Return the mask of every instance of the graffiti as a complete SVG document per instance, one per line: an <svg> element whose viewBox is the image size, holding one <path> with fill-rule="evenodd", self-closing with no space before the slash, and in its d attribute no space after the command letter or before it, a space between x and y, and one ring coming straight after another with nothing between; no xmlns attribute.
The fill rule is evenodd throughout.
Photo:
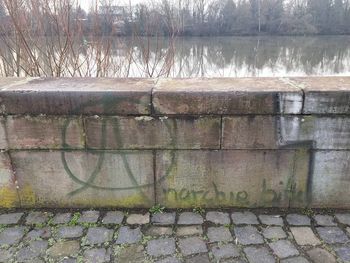
<svg viewBox="0 0 350 263"><path fill-rule="evenodd" d="M211 204L225 203L229 202L233 204L236 204L244 206L248 206L249 204L248 195L247 191L242 191L225 193L225 192L219 190L217 185L214 183L212 183L212 189L200 190L191 190L184 188L177 190L173 188L165 189L162 190L166 200L169 201L172 199L176 202L180 201L181 202L185 202L195 204L202 204L200 203Z"/></svg>
<svg viewBox="0 0 350 263"><path fill-rule="evenodd" d="M256 193L253 193L254 197L252 199L249 193L250 190L231 191L227 192L221 191L215 183L212 183L212 187L209 187L204 190L196 190L185 188L176 189L172 188L162 189L165 199L167 203L183 203L195 205L199 205L203 204L208 205L216 205L218 204L234 206L252 207L263 206L277 206L281 204L285 201L288 202L291 200L301 203L305 201L305 196L303 191L295 191L295 185L290 177L287 183L280 191L268 188L266 180L263 180L260 188L261 192L257 194L258 198L256 202ZM196 186L192 187L196 189Z"/></svg>
<svg viewBox="0 0 350 263"><path fill-rule="evenodd" d="M106 161L106 154L107 138L107 119L102 117L101 120L101 134L100 143L101 151L92 151L87 149L86 152L92 152L98 156L96 164L84 181L75 174L67 159L67 153L71 151L67 143L66 136L70 121L69 117L66 121L62 133L62 146L65 150L61 152L61 160L64 168L71 180L78 184L77 188L68 194L72 197L88 189L92 189L104 191L136 191L147 202L152 202L155 200L150 200L145 191L157 187L162 187L162 193L167 200L172 200L176 202L198 203L225 203L230 205L245 206L254 206L259 205L251 197L248 190L244 189L237 191L221 191L214 181L206 190L193 190L197 187L187 187L176 189L176 187L166 187L167 181L177 175L176 171L177 161L176 145L177 125L176 119L169 119L164 122L165 126L170 137L172 150L167 150L170 154L170 159L161 177L157 177L154 182L143 184L138 183L137 178L133 171L128 159L127 153L119 150L116 154L120 156L123 167L130 182L130 185L119 187L115 187L108 185L100 185L96 183L98 177L101 176L101 171ZM309 169L307 177L307 184L306 188L298 192L291 176L282 191L267 188L266 180L262 180L260 191L259 203L266 205L277 205L286 200L289 203L294 201L302 203L311 200L311 191L313 167L313 158L310 158ZM307 141L289 140L285 134L286 127L281 116L277 116L275 126L277 142L281 149L293 146L309 149L313 147L313 141ZM96 102L89 102L80 107L92 107L98 105L103 107L106 112L117 103L115 99L105 96L100 103ZM118 118L114 118L113 135L117 145L123 148L123 139L121 135L120 126L118 122ZM275 107L281 110L280 99L277 95L275 103ZM115 183L120 180L118 170L115 173ZM298 127L294 127L294 133L298 134ZM77 107L73 112L80 111Z"/></svg>
<svg viewBox="0 0 350 263"><path fill-rule="evenodd" d="M136 190L143 197L145 201L150 201L146 194L144 193L144 189L150 188L154 188L154 183L142 184L143 185L138 184L136 177L133 173L127 158L126 154L121 151L117 153L121 156L123 165L128 177L133 185L122 187L116 187L102 186L95 184L95 179L99 176L105 161L105 151L95 152L99 157L96 165L86 181L84 181L78 178L69 166L67 160L66 151L61 151L61 161L66 172L74 182L81 186L67 195L72 196L76 195L89 188L94 189L108 191L121 191ZM107 137L106 128L107 122L105 118L102 118L101 139L100 145L102 149L106 149L106 141ZM174 135L177 131L177 126L175 121L173 121L172 125L165 123L171 138L171 145L176 145L176 138ZM171 157L171 163L164 176L157 181L157 184L165 180L171 172L174 166L176 157L175 152L172 150ZM114 97L112 100L109 96L105 96L102 100L102 104L105 111L114 106L117 102ZM64 149L69 149L66 138L67 130L71 120L67 119L62 130L62 145ZM118 145L123 146L123 142L120 133L119 125L116 118L116 122L113 128L113 133ZM100 104L96 102L90 102L81 106L80 108L90 107ZM116 181L119 181L118 172L116 172ZM73 110L73 112L80 110L78 108Z"/></svg>

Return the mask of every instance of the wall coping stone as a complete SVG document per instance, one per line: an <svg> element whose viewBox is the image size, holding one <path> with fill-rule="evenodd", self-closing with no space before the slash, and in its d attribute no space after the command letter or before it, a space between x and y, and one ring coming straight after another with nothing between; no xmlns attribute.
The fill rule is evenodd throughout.
<svg viewBox="0 0 350 263"><path fill-rule="evenodd" d="M205 78L183 79L143 79L91 78L0 78L0 113L6 115L24 114L37 115L41 114L52 115L206 115L293 114L350 114L350 77L306 77L294 78Z"/></svg>

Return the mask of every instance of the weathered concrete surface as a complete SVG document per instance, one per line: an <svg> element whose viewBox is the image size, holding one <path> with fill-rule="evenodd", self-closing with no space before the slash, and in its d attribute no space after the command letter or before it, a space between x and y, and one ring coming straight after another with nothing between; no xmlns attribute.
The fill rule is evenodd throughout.
<svg viewBox="0 0 350 263"><path fill-rule="evenodd" d="M156 118L145 116L143 117L106 117L102 118L90 117L85 119L85 123L87 139L87 147L95 149L220 149L220 143L221 129L220 127L221 119L212 117L182 118Z"/></svg>
<svg viewBox="0 0 350 263"><path fill-rule="evenodd" d="M114 206L123 207L147 207L152 206L154 202L153 183L153 159L152 152L148 151L136 152L138 151L103 152L59 151L43 152L22 151L12 153L13 162L16 168L16 173L19 184L19 190L22 207L102 207Z"/></svg>
<svg viewBox="0 0 350 263"><path fill-rule="evenodd" d="M21 204L19 204L19 200L16 188L16 179L12 169L10 159L8 154L6 153L2 153L1 151L0 156L0 208L8 208L17 207Z"/></svg>
<svg viewBox="0 0 350 263"><path fill-rule="evenodd" d="M296 83L296 85L304 90L305 94L304 108L303 113L306 114L350 114L350 77L308 77L306 78L292 78L292 81Z"/></svg>
<svg viewBox="0 0 350 263"><path fill-rule="evenodd" d="M22 77L7 77L5 78L0 78L0 90L5 89L7 88L16 86L25 84L39 78L31 77L26 78Z"/></svg>
<svg viewBox="0 0 350 263"><path fill-rule="evenodd" d="M2 149L3 150L8 148L6 132L5 127L5 118L1 116L0 117L0 149Z"/></svg>
<svg viewBox="0 0 350 263"><path fill-rule="evenodd" d="M281 207L350 207L349 189L350 115L350 77L333 78L303 78L281 79L271 78L251 79L172 79L168 80L108 79L0 79L0 148L1 152L0 181L0 206L13 207L92 207L97 206L150 207L156 202L168 207L206 206L211 207L239 206L248 207L272 206Z"/></svg>
<svg viewBox="0 0 350 263"><path fill-rule="evenodd" d="M168 207L191 207L195 206L212 207L237 206L250 207L261 207L266 206L271 207L287 207L291 202L291 206L304 206L306 202L307 183L309 174L308 166L309 158L307 151L284 150L280 151L245 151L167 151L157 152L156 181L157 179L156 190L157 202Z"/></svg>
<svg viewBox="0 0 350 263"><path fill-rule="evenodd" d="M223 149L269 149L290 148L311 147L314 149L350 149L350 117L331 117L309 116L232 116L223 118Z"/></svg>
<svg viewBox="0 0 350 263"><path fill-rule="evenodd" d="M316 151L314 154L314 175L312 183L312 207L323 207L350 208L350 197L349 193L350 185L350 151Z"/></svg>
<svg viewBox="0 0 350 263"><path fill-rule="evenodd" d="M8 143L10 149L81 149L85 147L84 131L83 128L82 118L74 117L43 116L32 117L28 116L23 117L21 116L8 116L6 119L6 126Z"/></svg>
<svg viewBox="0 0 350 263"><path fill-rule="evenodd" d="M2 84L0 92L0 108L2 113L11 114L50 114L54 115L69 114L105 114L109 115L114 114L118 114L122 115L129 114L149 114L151 111L151 92L153 85L153 80L126 79L86 78L54 78L50 79L37 79L25 81L19 79L19 84Z"/></svg>
<svg viewBox="0 0 350 263"><path fill-rule="evenodd" d="M241 78L231 79L221 78L219 79L171 79L161 80L157 83L153 93L153 105L156 113L161 114L275 114L279 113L288 114L297 114L301 113L302 107L302 91L289 83L275 78L253 79L255 78Z"/></svg>

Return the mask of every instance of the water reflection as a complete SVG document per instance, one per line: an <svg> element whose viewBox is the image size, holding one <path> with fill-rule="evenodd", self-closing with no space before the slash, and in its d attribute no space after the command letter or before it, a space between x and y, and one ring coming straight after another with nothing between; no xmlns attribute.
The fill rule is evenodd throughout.
<svg viewBox="0 0 350 263"><path fill-rule="evenodd" d="M276 76L294 76L317 75L350 75L350 37L346 37L342 36L338 37L330 36L332 37L265 37L261 38L253 37L231 37L209 38L185 38L177 40L175 46L175 62L172 69L172 76L179 77L194 77L198 76L215 77L246 77L257 76L261 77Z"/></svg>
<svg viewBox="0 0 350 263"><path fill-rule="evenodd" d="M324 75L350 75L350 36L323 36L321 37L232 37L180 38L173 40L166 38L120 38L100 40L98 45L93 45L97 40L78 40L72 50L66 54L58 75L52 67L52 59L46 55L46 45L44 40L37 51L41 71L39 75L48 76L87 76L120 77L253 77ZM15 75L16 63L11 60L17 57L12 52L3 56L7 63L0 63L0 75ZM21 75L30 75L30 71L26 69L26 60L22 58ZM1 70L1 64L7 66L6 70Z"/></svg>

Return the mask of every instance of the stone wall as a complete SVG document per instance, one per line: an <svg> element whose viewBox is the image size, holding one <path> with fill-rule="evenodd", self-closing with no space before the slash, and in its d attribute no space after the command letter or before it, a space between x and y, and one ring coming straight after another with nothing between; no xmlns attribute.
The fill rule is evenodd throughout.
<svg viewBox="0 0 350 263"><path fill-rule="evenodd" d="M0 79L0 207L150 207L157 203L170 207L333 207L350 208L350 77L312 77L284 79L271 78L227 79L180 79L157 80L135 79Z"/></svg>

